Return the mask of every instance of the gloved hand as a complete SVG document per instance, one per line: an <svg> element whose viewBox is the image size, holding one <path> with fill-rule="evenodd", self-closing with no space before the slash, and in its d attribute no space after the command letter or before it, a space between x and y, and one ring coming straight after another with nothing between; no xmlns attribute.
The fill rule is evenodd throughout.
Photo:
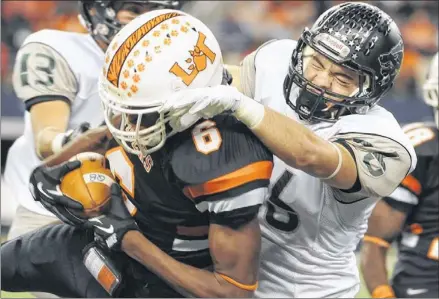
<svg viewBox="0 0 439 299"><path fill-rule="evenodd" d="M217 86L182 90L173 94L164 104L160 111L168 114L171 118L182 119L188 115L197 116L200 118L211 118L216 115L223 113L230 113L250 128L254 127L261 122L264 115L264 107L260 104L238 91L235 87L226 85L221 85ZM182 126L178 129L181 131L187 128L182 125L185 124L181 121Z"/></svg>
<svg viewBox="0 0 439 299"><path fill-rule="evenodd" d="M95 240L101 248L119 251L121 250L121 243L124 236L128 231L135 230L139 230L138 226L134 219L130 214L125 205L121 192L119 184L114 183L111 187L111 195L110 206L108 210L105 214L89 219L88 220L85 226L94 230L95 236Z"/></svg>
<svg viewBox="0 0 439 299"><path fill-rule="evenodd" d="M183 109L173 111L173 112L168 114L172 117L170 117L169 124L172 129L172 131L168 134L171 136L176 133L181 132L189 128L194 124L200 119L202 118L202 117L196 114L188 114L189 108L181 108Z"/></svg>
<svg viewBox="0 0 439 299"><path fill-rule="evenodd" d="M57 216L63 222L70 225L80 227L85 223L85 219L82 219L68 210L71 209L81 211L83 208L82 204L63 194L60 189L59 185L63 176L69 172L81 166L81 161L74 161L72 162L66 162L60 165L53 167L40 166L34 169L31 174L29 189L35 201L39 201L45 208Z"/></svg>
<svg viewBox="0 0 439 299"><path fill-rule="evenodd" d="M188 89L182 90L175 93L166 101L161 110L165 112L175 112L173 115L186 109L190 114L194 114L198 113L201 117L209 118L228 110L233 113L239 103L242 94L234 87L226 85L218 85L220 86L202 88Z"/></svg>

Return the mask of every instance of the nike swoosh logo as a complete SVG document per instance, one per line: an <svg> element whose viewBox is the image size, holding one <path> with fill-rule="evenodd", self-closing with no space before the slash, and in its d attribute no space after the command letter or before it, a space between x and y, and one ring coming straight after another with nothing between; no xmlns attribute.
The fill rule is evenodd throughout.
<svg viewBox="0 0 439 299"><path fill-rule="evenodd" d="M94 224L95 227L109 234L113 234L114 233L114 229L113 225L111 225L108 227L102 227L98 225L96 225ZM103 223L98 219L92 218L94 219L89 219L89 221L94 222L99 222L97 223L101 224Z"/></svg>
<svg viewBox="0 0 439 299"><path fill-rule="evenodd" d="M56 190L49 190L48 188L47 192L56 196L63 196L63 194L60 189L59 185L57 185L56 188Z"/></svg>
<svg viewBox="0 0 439 299"><path fill-rule="evenodd" d="M412 295L416 295L428 292L428 289L416 289L408 288L406 292L408 296L409 295L412 296Z"/></svg>
<svg viewBox="0 0 439 299"><path fill-rule="evenodd" d="M47 197L51 199L53 199L53 197L47 194L42 188L43 184L42 182L38 182L37 187L38 190Z"/></svg>

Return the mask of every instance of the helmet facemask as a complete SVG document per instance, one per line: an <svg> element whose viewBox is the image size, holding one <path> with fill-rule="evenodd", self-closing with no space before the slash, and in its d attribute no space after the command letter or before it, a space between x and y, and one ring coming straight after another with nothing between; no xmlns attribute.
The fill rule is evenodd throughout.
<svg viewBox="0 0 439 299"><path fill-rule="evenodd" d="M289 106L297 112L301 119L308 120L333 122L337 121L339 117L347 113L354 113L363 114L367 112L372 102L368 96L371 94L371 76L367 72L354 67L351 67L347 64L340 64L327 54L305 42L305 39L300 39L290 64L289 71L284 83L284 95ZM358 87L348 96L332 92L313 83L309 80L305 78L305 72L312 57L318 53L332 62L352 71L358 76Z"/></svg>
<svg viewBox="0 0 439 299"><path fill-rule="evenodd" d="M111 93L118 91L109 91L112 87L106 88L101 87L100 92L104 114L105 122L116 141L128 152L132 154L145 156L159 150L164 146L166 139L177 133L168 124L171 119L168 115L160 111L163 104L163 100L138 102L134 100L124 98L121 95L117 96Z"/></svg>

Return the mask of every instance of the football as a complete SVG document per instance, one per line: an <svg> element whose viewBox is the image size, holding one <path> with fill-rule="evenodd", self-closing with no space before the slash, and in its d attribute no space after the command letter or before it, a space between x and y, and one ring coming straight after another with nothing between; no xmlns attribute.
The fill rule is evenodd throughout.
<svg viewBox="0 0 439 299"><path fill-rule="evenodd" d="M79 212L75 210L70 209L71 212L81 217L89 218L100 215L105 209L111 198L111 185L116 182L113 176L111 170L106 167L106 160L104 156L100 154L92 152L86 152L76 155L68 161L81 160L81 166L65 175L62 180L60 186L61 191L66 195L82 204L85 210Z"/></svg>

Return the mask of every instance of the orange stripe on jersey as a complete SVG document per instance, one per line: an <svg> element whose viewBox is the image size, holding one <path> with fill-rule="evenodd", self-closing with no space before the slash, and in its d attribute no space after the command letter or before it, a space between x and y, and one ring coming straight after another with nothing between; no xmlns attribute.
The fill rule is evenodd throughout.
<svg viewBox="0 0 439 299"><path fill-rule="evenodd" d="M410 225L410 229L412 233L418 235L422 233L423 231L423 227L418 223L414 223Z"/></svg>
<svg viewBox="0 0 439 299"><path fill-rule="evenodd" d="M417 195L420 195L422 190L422 187L420 183L414 176L410 175L409 175L405 177L401 183L401 184L412 192Z"/></svg>
<svg viewBox="0 0 439 299"><path fill-rule="evenodd" d="M390 247L390 244L386 241L378 237L371 236L365 235L363 239L364 242L368 242L373 243L381 247L388 248Z"/></svg>
<svg viewBox="0 0 439 299"><path fill-rule="evenodd" d="M386 284L387 285L380 285L373 290L372 293L372 298L396 298L396 296L391 286Z"/></svg>
<svg viewBox="0 0 439 299"><path fill-rule="evenodd" d="M253 291L257 289L258 283L257 281L254 285L249 285L243 284L231 278L230 277L220 273L217 274L220 276L226 281L241 289L249 291Z"/></svg>
<svg viewBox="0 0 439 299"><path fill-rule="evenodd" d="M259 161L261 162L256 162L241 168L235 171L199 185L188 186L183 189L185 195L192 199L205 195L208 195L226 191L245 184L253 181L270 179L273 167L273 163L268 161Z"/></svg>

